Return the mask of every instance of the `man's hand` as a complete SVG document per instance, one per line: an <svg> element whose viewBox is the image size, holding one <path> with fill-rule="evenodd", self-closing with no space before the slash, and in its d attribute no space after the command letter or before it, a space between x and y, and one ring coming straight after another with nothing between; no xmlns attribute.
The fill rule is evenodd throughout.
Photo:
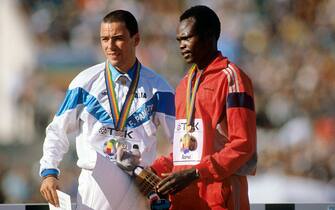
<svg viewBox="0 0 335 210"><path fill-rule="evenodd" d="M120 147L117 150L117 155L116 162L119 167L127 172L131 175L132 175L134 168L140 164L140 154L135 153L132 151L127 151L124 149Z"/></svg>
<svg viewBox="0 0 335 210"><path fill-rule="evenodd" d="M190 183L199 178L199 176L195 168L185 170L176 172L171 174L159 182L156 187L157 192L161 195L174 194L180 191L189 185Z"/></svg>
<svg viewBox="0 0 335 210"><path fill-rule="evenodd" d="M56 189L59 189L59 182L56 177L51 176L47 176L49 177L44 178L41 185L40 191L45 200L50 203L57 207L59 207L59 201L58 196L56 192Z"/></svg>

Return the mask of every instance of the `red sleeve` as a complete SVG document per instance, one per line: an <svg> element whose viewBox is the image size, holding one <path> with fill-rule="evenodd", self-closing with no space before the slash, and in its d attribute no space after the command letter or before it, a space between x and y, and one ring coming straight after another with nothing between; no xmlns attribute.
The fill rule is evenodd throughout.
<svg viewBox="0 0 335 210"><path fill-rule="evenodd" d="M169 156L170 157L166 157L162 156L156 159L152 165L151 164L151 168L158 176L162 177L161 174L164 173L168 173L172 172L173 166L173 157L171 152Z"/></svg>
<svg viewBox="0 0 335 210"><path fill-rule="evenodd" d="M250 162L256 161L253 169L250 169L245 175L254 173L257 160L252 160L257 157L256 155L256 116L254 106L252 83L246 75L236 70L238 77L237 83L235 80L235 88L231 88L233 85L225 85L224 97L225 116L224 123L228 132L228 137L227 141L221 150L211 155L204 157L200 163L195 167L198 169L201 178L215 179L219 180L230 176L236 173Z"/></svg>

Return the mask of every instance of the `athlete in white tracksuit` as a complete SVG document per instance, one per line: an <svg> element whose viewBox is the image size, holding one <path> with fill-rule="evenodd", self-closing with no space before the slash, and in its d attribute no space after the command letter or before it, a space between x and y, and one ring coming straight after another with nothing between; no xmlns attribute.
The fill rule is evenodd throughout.
<svg viewBox="0 0 335 210"><path fill-rule="evenodd" d="M106 55L107 61L82 71L71 83L61 106L46 130L46 136L43 148L43 156L40 161L40 174L43 178L41 189L41 193L46 200L57 205L57 201L54 194L58 184L56 179L60 173L58 168L64 154L69 150L69 134L75 134L76 146L78 157L77 165L82 169L80 174L77 201L77 209L89 209L110 210L118 209L122 210L131 209L147 209L147 199L140 193L130 177L115 164L115 144L110 143L115 134L115 120L111 112L111 101L106 82L106 69L111 72L118 107L122 107L125 101L136 71L140 72L138 83L125 125L124 138L129 150L135 143L139 148L141 155L140 165L149 166L155 158L157 141L156 134L158 125L162 126L166 136L172 143L175 117L174 102L174 92L170 85L160 76L153 71L143 66L136 58L134 62L128 62L132 65L125 71L120 71L123 62L117 62L122 54L122 46L117 43L118 39L136 39L136 35L131 36L131 32L122 21L113 19L106 20L107 15L102 23L101 32L102 45ZM111 37L111 43L117 42L105 48L103 41L106 37ZM127 11L117 10L118 13L129 15ZM115 30L109 31L113 26ZM127 36L126 30L130 31ZM104 29L108 31L107 36ZM118 45L121 50L117 49Z"/></svg>

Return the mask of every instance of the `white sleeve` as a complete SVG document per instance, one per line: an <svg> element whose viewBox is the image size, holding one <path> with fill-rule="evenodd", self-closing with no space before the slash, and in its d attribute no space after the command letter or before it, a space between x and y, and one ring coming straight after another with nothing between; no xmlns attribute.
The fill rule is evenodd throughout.
<svg viewBox="0 0 335 210"><path fill-rule="evenodd" d="M74 97L76 94L75 90L68 90L62 105L52 121L46 129L46 135L45 140L43 146L43 155L40 161L40 176L44 169L56 169L59 175L59 170L58 166L62 159L64 154L69 150L69 144L68 135L73 132L77 131L79 127L79 122L77 116L78 111L79 107L74 105L74 104L78 105L78 101L74 101L79 97Z"/></svg>

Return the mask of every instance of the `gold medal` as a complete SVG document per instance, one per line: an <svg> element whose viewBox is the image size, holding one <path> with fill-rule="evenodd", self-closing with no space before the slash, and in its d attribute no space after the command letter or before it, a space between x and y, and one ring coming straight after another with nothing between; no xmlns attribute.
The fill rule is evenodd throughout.
<svg viewBox="0 0 335 210"><path fill-rule="evenodd" d="M192 151L196 150L197 146L197 141L195 137L188 133L186 133L181 139L181 144L182 150L188 150Z"/></svg>
<svg viewBox="0 0 335 210"><path fill-rule="evenodd" d="M180 140L180 144L181 150L184 154L186 154L191 151L195 151L197 148L197 141L195 137L190 134L195 131L194 122L195 103L196 93L197 91L200 83L200 79L203 72L204 71L199 71L199 75L198 77L196 76L198 71L197 66L193 65L188 74L187 88L186 95L186 129L185 127L186 132ZM195 77L194 86L192 89L192 81Z"/></svg>

